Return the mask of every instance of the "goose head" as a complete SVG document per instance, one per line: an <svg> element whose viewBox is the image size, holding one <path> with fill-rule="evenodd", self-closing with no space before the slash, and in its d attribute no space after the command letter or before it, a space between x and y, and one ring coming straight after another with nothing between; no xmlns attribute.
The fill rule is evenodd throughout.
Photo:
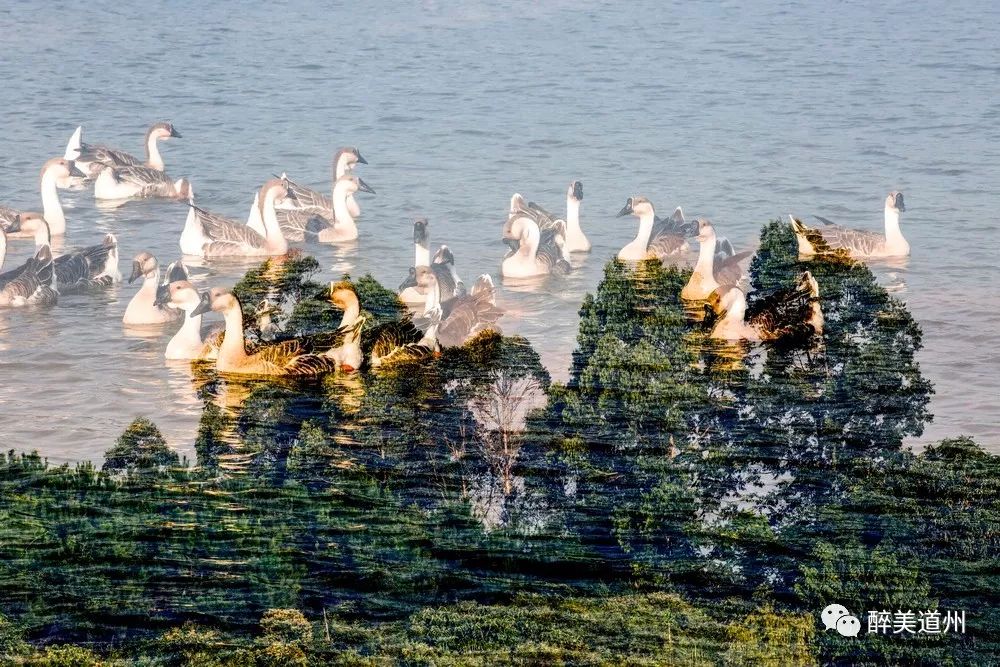
<svg viewBox="0 0 1000 667"><path fill-rule="evenodd" d="M40 178L44 180L47 176L59 179L65 179L71 177L86 177L86 174L78 168L73 160L62 158L54 158L47 161L42 167Z"/></svg>
<svg viewBox="0 0 1000 667"><path fill-rule="evenodd" d="M263 184L259 192L259 202L265 202L268 196L272 196L274 202L287 201L296 202L297 198L290 184L285 178L273 178Z"/></svg>
<svg viewBox="0 0 1000 667"><path fill-rule="evenodd" d="M447 245L442 245L435 254L432 260L433 264L454 265L455 261L454 255Z"/></svg>
<svg viewBox="0 0 1000 667"><path fill-rule="evenodd" d="M617 217L623 217L629 215L633 215L640 218L648 216L654 216L655 212L652 204L645 196L633 196L629 197L624 207L618 212Z"/></svg>
<svg viewBox="0 0 1000 667"><path fill-rule="evenodd" d="M198 306L188 315L192 317L206 313L210 311L221 313L225 315L241 307L238 300L231 290L220 288L213 288L201 296Z"/></svg>
<svg viewBox="0 0 1000 667"><path fill-rule="evenodd" d="M416 277L416 271L415 267L410 267L409 269L407 278L401 283L397 291L401 292L408 288L417 286Z"/></svg>
<svg viewBox="0 0 1000 667"><path fill-rule="evenodd" d="M413 240L415 244L427 246L428 242L428 230L427 232L428 223L427 219L422 218L417 220L413 223Z"/></svg>
<svg viewBox="0 0 1000 667"><path fill-rule="evenodd" d="M37 244L48 244L50 241L50 234L49 225L41 213L31 211L27 212L21 212L12 225L8 228L8 232L15 232L22 231L34 235Z"/></svg>
<svg viewBox="0 0 1000 667"><path fill-rule="evenodd" d="M351 306L359 306L359 301L355 290L352 284L345 280L335 282L331 282L329 296L331 302L341 310L346 310Z"/></svg>
<svg viewBox="0 0 1000 667"><path fill-rule="evenodd" d="M888 194L885 203L885 209L892 210L898 213L906 211L904 202L903 193L898 191L893 191Z"/></svg>
<svg viewBox="0 0 1000 667"><path fill-rule="evenodd" d="M697 227L697 237L700 243L708 243L716 238L714 227L708 219L703 218L699 218L694 221Z"/></svg>
<svg viewBox="0 0 1000 667"><path fill-rule="evenodd" d="M147 130L147 143L151 138L159 141L174 138L181 138L181 135L170 122L156 122Z"/></svg>
<svg viewBox="0 0 1000 667"><path fill-rule="evenodd" d="M528 208L527 203L523 196L519 193L514 193L511 198L508 217L512 216L519 211L525 210Z"/></svg>
<svg viewBox="0 0 1000 667"><path fill-rule="evenodd" d="M132 264L132 271L128 281L129 285L139 278L152 278L156 276L158 268L158 263L155 257L151 254L147 252L141 252L134 257Z"/></svg>
<svg viewBox="0 0 1000 667"><path fill-rule="evenodd" d="M567 194L567 198L580 203L583 199L583 189L582 182L575 180L569 186Z"/></svg>
<svg viewBox="0 0 1000 667"><path fill-rule="evenodd" d="M334 190L336 194L346 198L346 197L359 191L374 194L376 193L372 188L359 177L349 173L337 179Z"/></svg>
<svg viewBox="0 0 1000 667"><path fill-rule="evenodd" d="M357 147L342 147L335 153L333 161L333 168L335 179L352 171L356 164L368 164L367 160L361 155Z"/></svg>
<svg viewBox="0 0 1000 667"><path fill-rule="evenodd" d="M192 310L196 308L200 304L201 296L192 284L186 280L179 280L173 282L161 289L157 291L157 295L154 301L154 305L159 306L165 306L177 309Z"/></svg>

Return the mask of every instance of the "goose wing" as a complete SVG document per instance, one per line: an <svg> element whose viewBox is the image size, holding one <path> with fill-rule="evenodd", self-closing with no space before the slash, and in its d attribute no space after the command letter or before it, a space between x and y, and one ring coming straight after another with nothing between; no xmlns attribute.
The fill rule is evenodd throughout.
<svg viewBox="0 0 1000 667"><path fill-rule="evenodd" d="M720 261L718 257L716 257L713 269L714 276L717 283L721 285L734 284L738 283L744 274L743 269L739 263L755 254L753 250L749 250L727 256Z"/></svg>
<svg viewBox="0 0 1000 667"><path fill-rule="evenodd" d="M286 178L289 188L294 195L298 202L292 210L303 209L316 209L322 212L328 213L332 219L333 204L330 198L317 191L305 186L303 186L291 180Z"/></svg>
<svg viewBox="0 0 1000 667"><path fill-rule="evenodd" d="M33 304L50 305L55 303L58 295L52 287L54 271L51 253L48 245L43 245L32 258L28 259L20 268L3 275L17 274L0 288L0 303L16 305L23 304Z"/></svg>
<svg viewBox="0 0 1000 667"><path fill-rule="evenodd" d="M446 264L438 262L432 262L431 267L438 282L440 289L442 295L446 298L453 296L457 293L457 286L451 271Z"/></svg>
<svg viewBox="0 0 1000 667"><path fill-rule="evenodd" d="M748 305L745 315L745 321L762 333L762 338L776 339L798 333L807 322L810 315L810 294L807 289L797 288L779 290Z"/></svg>
<svg viewBox="0 0 1000 667"><path fill-rule="evenodd" d="M0 206L0 227L2 227L5 232L12 226L19 216L20 211L6 206Z"/></svg>
<svg viewBox="0 0 1000 667"><path fill-rule="evenodd" d="M367 355L372 361L389 357L397 348L418 343L422 337L421 332L414 326L413 322L407 319L387 322L374 327L366 332L362 332L361 343L362 349L367 351Z"/></svg>
<svg viewBox="0 0 1000 667"><path fill-rule="evenodd" d="M331 357L320 354L304 354L293 358L284 365L284 370L286 374L298 376L318 376L323 374L336 372L338 369L338 362Z"/></svg>
<svg viewBox="0 0 1000 667"><path fill-rule="evenodd" d="M94 145L80 142L79 156L75 159L85 162L96 162L113 167L142 166L143 162L134 156L126 152L114 149L101 145Z"/></svg>
<svg viewBox="0 0 1000 667"><path fill-rule="evenodd" d="M167 184L173 187L173 182L164 172L148 167L140 165L129 165L131 166L114 167L112 172L116 180L130 183L144 188L149 187Z"/></svg>
<svg viewBox="0 0 1000 667"><path fill-rule="evenodd" d="M484 330L493 328L497 320L503 315L503 311L496 306L492 289L475 291L474 287L474 293L457 299L446 319L440 325L437 336L439 344L443 347L461 346L472 337Z"/></svg>
<svg viewBox="0 0 1000 667"><path fill-rule="evenodd" d="M877 254L885 246L885 238L882 234L865 230L856 230L834 225L835 226L826 226L815 231L821 236L827 246L833 249L843 249L849 251L852 255L867 256Z"/></svg>
<svg viewBox="0 0 1000 667"><path fill-rule="evenodd" d="M308 235L316 236L321 230L334 226L334 217L329 212L313 208L290 209L279 209L275 211L278 222L284 236L287 240L298 241L302 240Z"/></svg>
<svg viewBox="0 0 1000 667"><path fill-rule="evenodd" d="M194 209L202 225L205 236L215 242L219 242L257 249L265 248L265 238L246 225L235 220L211 213L191 204Z"/></svg>

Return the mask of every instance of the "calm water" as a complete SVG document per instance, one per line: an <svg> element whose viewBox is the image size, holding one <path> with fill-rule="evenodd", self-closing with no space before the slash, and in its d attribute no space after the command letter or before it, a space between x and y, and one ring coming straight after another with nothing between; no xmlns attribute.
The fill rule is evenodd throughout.
<svg viewBox="0 0 1000 667"><path fill-rule="evenodd" d="M837 3L835 7L766 3L753 10L734 4L659 3L529 2L346 4L321 11L308 2L249 11L238 4L177 3L143 10L104 1L0 8L1 78L5 83L0 142L0 202L38 209L37 173L44 160L60 154L75 125L84 124L85 138L140 152L142 135L151 120L170 119L185 137L164 146L168 173L192 178L201 206L243 218L256 188L276 170L327 189L330 156L337 145L356 144L371 163L358 171L379 194L360 195L362 235L356 247L309 246L325 268L324 278L369 272L389 286L398 285L412 261L411 222L418 215L431 219L431 243L451 246L466 282L482 271L497 275L504 246L496 239L513 190L561 212L567 184L576 177L586 184L582 219L595 248L573 275L532 288L504 287L505 331L526 334L557 378L566 377L582 296L597 285L604 261L635 235L635 220L613 217L630 194L646 194L665 213L680 203L688 215L706 215L739 246L753 243L762 222L789 212L816 213L861 227L880 228L883 198L893 188L906 193L904 229L914 253L903 265L875 267L881 281L907 302L924 331L923 370L936 386L935 419L919 443L965 432L1000 452L1000 363L993 344L1000 319L995 291L1000 170L999 5L934 2ZM174 446L190 453L200 409L185 366L166 366L161 355L172 330L124 332L120 317L137 286L123 285L105 294L64 297L53 311L0 312L0 446L39 450L54 461L96 459L138 414L154 419ZM165 263L175 258L186 209L173 203L138 202L113 211L97 209L90 192L65 192L70 246L94 243L108 230L118 234L126 276L134 253L149 249ZM246 264L199 268L200 285L232 285ZM15 240L8 262L21 262L31 245Z"/></svg>

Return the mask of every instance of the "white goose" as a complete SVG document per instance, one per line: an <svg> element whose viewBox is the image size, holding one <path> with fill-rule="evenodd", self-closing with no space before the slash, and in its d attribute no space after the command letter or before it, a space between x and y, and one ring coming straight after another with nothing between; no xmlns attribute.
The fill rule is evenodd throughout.
<svg viewBox="0 0 1000 667"><path fill-rule="evenodd" d="M61 237L66 231L66 220L58 192L59 183L69 178L82 176L83 172L78 169L73 161L62 158L54 158L46 162L40 173L40 190L43 209L43 215L50 228L52 235ZM10 228L21 211L8 207L0 206L0 225L13 236ZM26 233L20 236L30 236Z"/></svg>
<svg viewBox="0 0 1000 667"><path fill-rule="evenodd" d="M210 213L191 204L180 239L180 250L187 255L207 257L247 257L284 255L289 249L276 218L275 207L276 202L290 196L286 182L280 179L272 179L263 185L258 195L259 209L264 229L262 234L236 220Z"/></svg>
<svg viewBox="0 0 1000 667"><path fill-rule="evenodd" d="M185 279L170 282L166 289L158 292L155 304L160 307L168 307L184 314L183 321L179 330L169 341L165 350L165 358L169 360L216 360L222 338L222 330L214 327L206 337L202 334L202 314L193 314L201 303L202 297L190 282Z"/></svg>
<svg viewBox="0 0 1000 667"><path fill-rule="evenodd" d="M681 298L689 300L705 300L721 285L735 285L741 279L743 272L740 262L752 255L752 251L736 253L727 239L718 240L713 225L706 219L700 218L696 220L698 225L699 255L690 279L681 291Z"/></svg>
<svg viewBox="0 0 1000 667"><path fill-rule="evenodd" d="M291 210L298 209L314 209L327 213L328 217L333 216L333 208L332 199L313 189L293 183L292 187L297 198L296 202L286 202L278 207ZM369 164L356 147L341 147L334 155L332 162L331 192L339 178L351 172L357 164ZM360 208L352 195L350 195L347 202L348 210L354 218L358 218L360 214Z"/></svg>
<svg viewBox="0 0 1000 667"><path fill-rule="evenodd" d="M55 287L62 293L68 291L110 286L121 281L121 275L118 270L119 255L117 238L112 234L106 234L102 243L56 257L52 260L55 276ZM51 246L51 236L48 224L40 214L33 212L28 212L20 214L19 223L21 229L32 234L38 249Z"/></svg>
<svg viewBox="0 0 1000 667"><path fill-rule="evenodd" d="M564 221L565 227L566 245L568 252L589 252L591 248L591 243L582 230L580 223L580 209L583 198L583 187L581 181L574 181L568 186L566 201L566 216ZM560 220L534 202L525 203L521 194L515 193L511 200L510 215L512 219L516 213L527 213L533 216L543 234Z"/></svg>
<svg viewBox="0 0 1000 667"><path fill-rule="evenodd" d="M78 162L81 170L92 177L96 177L101 170L101 166L119 167L132 166L145 166L162 172L166 168L158 147L158 142L181 137L170 122L158 122L151 125L146 133L144 142L145 156L144 161L126 152L101 145L86 144L82 140L82 127L78 127L67 144L65 156Z"/></svg>
<svg viewBox="0 0 1000 667"><path fill-rule="evenodd" d="M441 246L432 260L430 256L428 224L427 219L417 219L413 226L413 237L415 250L414 263L409 272L407 279L400 285L399 292L400 300L410 307L423 306L426 300L426 290L418 284L416 277L416 269L420 267L429 267L434 271L442 294L442 298L446 300L456 296L465 288L454 267L454 255L446 245Z"/></svg>
<svg viewBox="0 0 1000 667"><path fill-rule="evenodd" d="M685 232L686 227L682 211L679 206L668 219L658 219L652 204L645 196L632 196L616 216L621 217L632 214L640 219L639 229L635 239L619 251L617 258L628 261L638 261L648 259L657 259L668 262L676 261L684 257L689 249Z"/></svg>
<svg viewBox="0 0 1000 667"><path fill-rule="evenodd" d="M891 257L904 257L910 255L910 245L902 235L900 227L900 214L906 210L902 192L894 191L889 193L885 201L884 212L884 233L851 229L840 226L820 216L814 216L825 225L817 229L808 228L799 220L789 215L790 221L798 242L799 254L808 256L843 249L853 257L860 259L873 259Z"/></svg>
<svg viewBox="0 0 1000 667"><path fill-rule="evenodd" d="M565 235L565 222L560 220L543 236L538 224L532 216L516 212L504 227L504 240L511 248L503 260L501 266L501 272L504 277L521 278L540 276L556 272L567 272L570 267Z"/></svg>
<svg viewBox="0 0 1000 667"><path fill-rule="evenodd" d="M303 240L307 234L314 236L321 242L343 242L355 240L358 234L354 216L351 212L349 203L355 193L359 191L375 194L374 190L360 178L349 173L340 178L334 186L332 210L323 210L314 208L293 210L280 209L275 213L283 234L291 240ZM252 212L246 225L258 232L263 228L259 211ZM294 194L297 187L289 181L289 187ZM255 197L255 208L259 199Z"/></svg>
<svg viewBox="0 0 1000 667"><path fill-rule="evenodd" d="M111 167L102 165L94 185L95 198L99 200L121 201L130 199L161 198L186 200L190 198L190 185L187 179L183 178L174 181L164 172L147 166L129 166Z"/></svg>
<svg viewBox="0 0 1000 667"><path fill-rule="evenodd" d="M123 323L130 326L157 325L177 320L183 314L178 310L164 307L156 304L158 292L161 286L160 279L160 269L157 259L150 253L144 251L135 256L131 274L128 279L129 285L141 277L143 281L140 288L130 301L123 316Z"/></svg>

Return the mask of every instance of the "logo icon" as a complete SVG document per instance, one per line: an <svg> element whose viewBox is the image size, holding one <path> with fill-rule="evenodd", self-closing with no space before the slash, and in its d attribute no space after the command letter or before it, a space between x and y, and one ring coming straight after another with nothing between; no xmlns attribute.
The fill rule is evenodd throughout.
<svg viewBox="0 0 1000 667"><path fill-rule="evenodd" d="M859 618L850 615L839 617L836 626L837 631L844 637L857 637L860 631L861 625Z"/></svg>
<svg viewBox="0 0 1000 667"><path fill-rule="evenodd" d="M821 611L821 618L826 630L837 629L837 623L841 617L849 616L850 612L843 606L839 604L830 604Z"/></svg>

